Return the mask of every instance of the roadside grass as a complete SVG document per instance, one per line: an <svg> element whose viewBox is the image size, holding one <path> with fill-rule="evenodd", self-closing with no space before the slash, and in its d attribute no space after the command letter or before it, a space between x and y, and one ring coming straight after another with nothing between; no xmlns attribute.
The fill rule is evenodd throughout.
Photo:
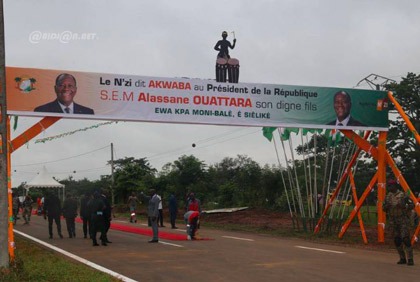
<svg viewBox="0 0 420 282"><path fill-rule="evenodd" d="M15 239L17 247L15 251L15 260L8 269L0 269L0 282L28 281L51 282L55 281L72 282L82 282L86 281L93 282L115 282L120 280L84 265L66 258L52 251L46 249L26 239L16 236Z"/></svg>

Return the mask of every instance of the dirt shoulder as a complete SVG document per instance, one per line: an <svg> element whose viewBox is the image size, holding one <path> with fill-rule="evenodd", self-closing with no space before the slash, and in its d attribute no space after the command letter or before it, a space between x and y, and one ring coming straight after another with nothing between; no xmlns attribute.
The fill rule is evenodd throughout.
<svg viewBox="0 0 420 282"><path fill-rule="evenodd" d="M341 227L340 222L333 222L327 229L325 225L323 231L318 234L313 233L313 226L317 223L315 220L307 222L306 231L303 229L302 220L299 220L299 225L293 222L290 213L285 213L262 209L250 208L249 209L227 213L206 213L202 215L201 221L204 226L247 232L256 232L273 236L290 237L299 238L320 243L336 244L360 248L388 251L395 251L390 232L386 229L385 239L385 243L378 243L377 226L369 226L364 223L365 233L368 240L368 244L364 244L361 230L357 221L353 222L342 239L337 238ZM415 244L414 249L420 249L419 244Z"/></svg>

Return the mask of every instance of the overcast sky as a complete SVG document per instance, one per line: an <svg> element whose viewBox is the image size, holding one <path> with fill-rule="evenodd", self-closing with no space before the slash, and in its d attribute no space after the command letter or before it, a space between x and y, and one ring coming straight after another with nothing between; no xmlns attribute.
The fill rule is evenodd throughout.
<svg viewBox="0 0 420 282"><path fill-rule="evenodd" d="M214 65L217 52L213 48L224 30L229 32L229 40L233 39L233 30L237 39L237 45L230 55L240 60L240 82L353 88L362 79L372 73L378 74L398 81L409 72L420 73L420 2L416 0L338 1L334 0L316 1L312 0L232 1L140 1L136 0L118 1L92 0L54 1L40 0L36 1L6 0L4 4L6 44L6 64L10 66L164 77L214 78ZM53 136L98 125L101 121L73 120L62 119L12 155L12 183L14 187L25 181L30 181L45 164L50 173L60 180L68 177L96 179L101 175L110 173L110 167L105 164L111 157L110 143L114 143L114 158L134 157L139 158L146 157L158 171L165 163L172 162L184 154L192 154L209 165L219 162L225 157L234 157L239 154L248 156L261 164L277 164L274 146L261 136L261 128L121 122L82 131L44 143L34 143L37 139ZM90 34L90 40L71 40L65 43L57 39L33 40L32 35L37 33L53 35L67 33ZM20 117L17 131L12 132L12 139L40 119ZM369 89L365 83L358 87ZM198 144L194 149L192 143Z"/></svg>

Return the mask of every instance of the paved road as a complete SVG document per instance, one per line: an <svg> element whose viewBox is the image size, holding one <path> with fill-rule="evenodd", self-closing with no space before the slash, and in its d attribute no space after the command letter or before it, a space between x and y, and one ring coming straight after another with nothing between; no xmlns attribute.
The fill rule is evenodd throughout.
<svg viewBox="0 0 420 282"><path fill-rule="evenodd" d="M137 281L195 281L199 282L230 281L324 281L415 281L420 275L419 263L412 267L396 264L397 258L396 253L372 251L313 243L301 240L285 239L245 233L210 230L203 227L199 230L202 236L214 239L206 241L176 241L162 240L157 244L148 243L149 237L126 232L109 230L109 239L114 242L108 246L93 247L90 240L79 237L74 239L64 238L48 239L47 223L42 217L34 216L30 226L18 222L15 229L116 272ZM186 232L182 229L174 230L166 227L159 230L167 232ZM77 235L82 234L81 224L76 224ZM65 222L62 220L63 234L65 235ZM129 224L115 220L119 224ZM136 223L140 227L145 227L140 223Z"/></svg>

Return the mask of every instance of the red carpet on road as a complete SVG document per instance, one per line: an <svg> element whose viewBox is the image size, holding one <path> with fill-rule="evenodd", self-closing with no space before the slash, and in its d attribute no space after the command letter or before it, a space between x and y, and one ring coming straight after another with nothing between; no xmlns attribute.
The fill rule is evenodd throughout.
<svg viewBox="0 0 420 282"><path fill-rule="evenodd" d="M129 226L112 222L111 223L111 229L116 230L143 235L149 236L152 237L152 231L151 227L147 228L143 228L135 226ZM176 234L162 231L160 227L158 237L159 235L159 239L174 240L187 240L187 234Z"/></svg>
<svg viewBox="0 0 420 282"><path fill-rule="evenodd" d="M111 229L126 232L138 234L147 236L152 237L152 231L151 227L145 228L141 227L115 223L116 222L111 222ZM171 240L176 241L183 241L187 240L187 236L186 232L183 234L178 234L162 231L162 228L159 228L159 239ZM83 221L79 218L76 218L76 222L80 223ZM211 240L208 238L201 238L197 240Z"/></svg>

